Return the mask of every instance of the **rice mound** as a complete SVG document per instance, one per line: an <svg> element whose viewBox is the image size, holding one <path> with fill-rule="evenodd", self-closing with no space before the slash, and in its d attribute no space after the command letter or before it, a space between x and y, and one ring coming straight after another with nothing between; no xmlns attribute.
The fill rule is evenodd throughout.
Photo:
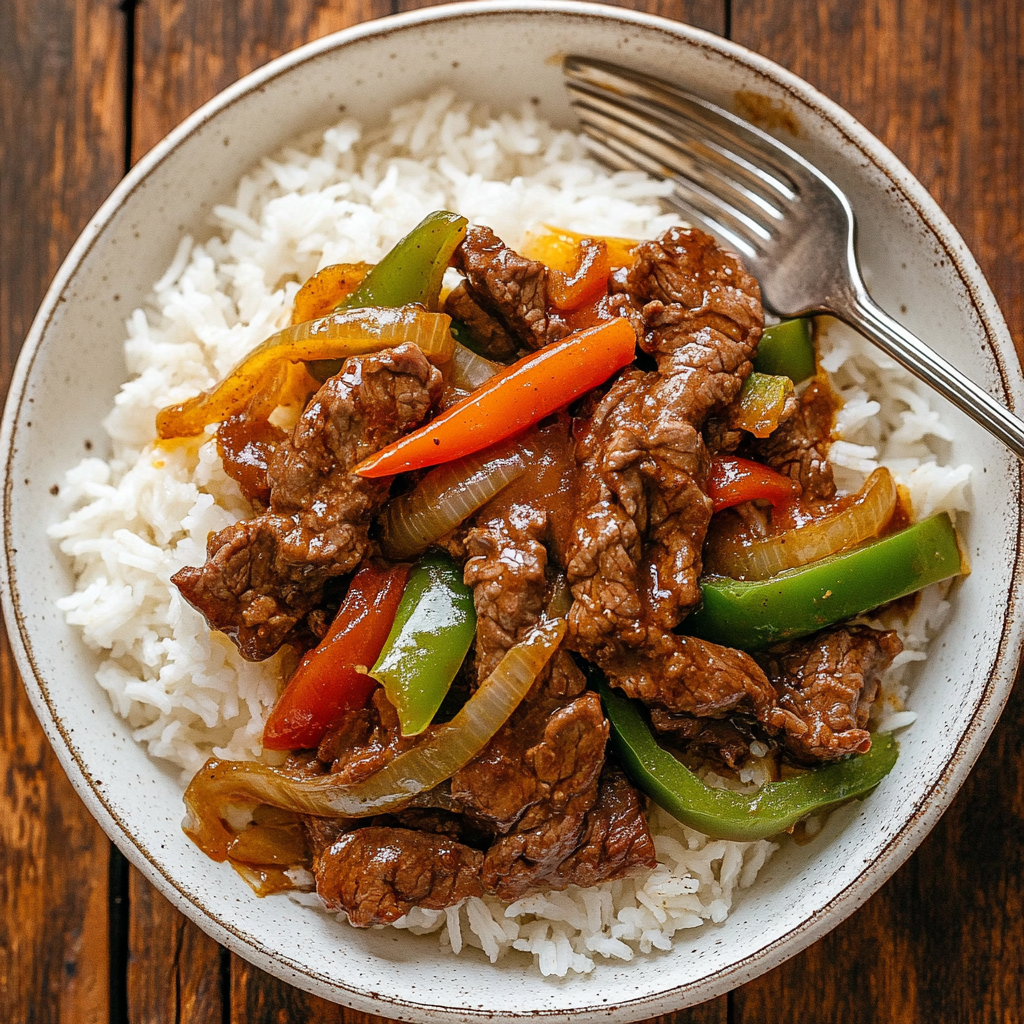
<svg viewBox="0 0 1024 1024"><path fill-rule="evenodd" d="M250 514L250 508L221 466L212 434L174 444L155 444L155 413L214 384L257 344L288 321L294 296L303 281L326 264L376 260L428 212L445 207L490 227L514 248L529 230L548 224L592 234L652 238L679 219L661 211L668 185L631 172L610 173L586 158L580 138L539 120L529 107L496 116L443 90L394 110L388 124L368 130L351 119L297 141L241 178L233 205L216 206L209 239L185 237L149 299L128 321L125 354L129 376L104 424L112 445L110 459L87 458L69 472L62 490L68 517L49 531L73 562L77 588L57 605L103 658L96 679L149 754L180 767L183 787L209 756L245 760L262 756L262 725L280 690L284 653L257 665L244 661L229 640L211 629L169 582L179 568L204 562L207 536ZM445 911L413 910L394 925L419 934L433 931L453 953L475 946L493 962L514 949L528 953L546 977L590 972L598 957L623 959L670 948L675 932L725 920L737 891L751 885L777 845L769 841L743 843L709 840L652 805L650 818L660 865L644 875L588 888L530 896L508 906L488 896ZM938 459L949 436L918 382L849 329L829 321L820 333L820 361L844 401L831 454L840 487L853 491L877 465L887 465L910 496L916 517L968 508L970 466L946 467ZM925 591L910 613L888 612L884 625L898 629L906 647L887 674L873 727L889 731L914 721L905 705L913 667L949 612L941 585ZM755 764L740 776L750 788L766 780ZM292 898L319 907L315 894L295 893ZM707 772L711 784L736 785Z"/></svg>

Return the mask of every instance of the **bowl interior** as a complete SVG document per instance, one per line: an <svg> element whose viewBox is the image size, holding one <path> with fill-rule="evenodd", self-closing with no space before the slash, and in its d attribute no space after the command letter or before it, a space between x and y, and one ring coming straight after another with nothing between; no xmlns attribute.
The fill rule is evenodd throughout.
<svg viewBox="0 0 1024 1024"><path fill-rule="evenodd" d="M360 27L284 58L232 88L179 129L132 173L83 236L50 293L30 336L7 409L6 552L9 573L5 606L27 684L45 728L77 787L118 845L186 913L242 955L287 980L362 1010L408 1019L472 1019L543 1014L566 1020L580 1012L621 1020L637 1019L710 998L794 954L865 900L921 840L968 771L1005 700L1021 642L1011 614L1017 594L1019 533L1019 468L996 441L939 399L934 400L953 433L951 462L972 462L975 513L961 520L973 573L954 589L954 614L917 682L912 705L920 719L902 738L898 767L869 799L842 808L809 846L786 844L724 923L678 937L675 952L601 964L592 975L545 982L517 958L493 968L481 955L441 956L434 939L386 930L355 931L277 897L258 901L230 869L207 860L181 833L181 792L176 775L147 757L91 678L97 659L52 604L74 587L69 568L44 532L61 514L52 490L84 454L106 454L101 421L126 375L121 348L125 319L166 269L184 232L205 236L211 206L231 198L235 182L252 163L306 129L326 127L345 112L369 123L386 119L391 106L443 84L502 110L528 101L555 123L572 125L558 58L572 51L643 67L731 108L740 89L786 105L800 129L786 141L812 159L846 191L859 218L859 251L869 286L880 303L987 389L1010 403L1021 400L1020 374L1005 327L980 274L945 218L884 150L829 104L768 63L701 33L627 12L569 4L513 9L480 4L443 8Z"/></svg>

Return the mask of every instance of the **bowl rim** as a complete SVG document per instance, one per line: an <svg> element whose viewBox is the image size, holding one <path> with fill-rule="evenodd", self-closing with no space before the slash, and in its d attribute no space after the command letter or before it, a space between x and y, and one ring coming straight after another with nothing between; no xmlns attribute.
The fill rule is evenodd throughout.
<svg viewBox="0 0 1024 1024"><path fill-rule="evenodd" d="M77 270L123 203L180 144L227 108L303 63L370 37L384 37L428 23L496 16L548 14L596 18L651 30L741 64L791 95L800 105L810 107L892 183L954 267L982 327L998 373L1002 400L1012 409L1022 382L1021 369L1007 326L983 274L955 228L929 193L887 147L845 110L795 74L739 44L685 24L645 13L577 0L470 0L388 16L352 26L289 51L241 78L197 109L138 161L113 190L75 242L47 290L15 366L0 429L0 452L4 452L3 481L4 535L0 555L0 598L16 662L37 717L76 791L113 842L178 909L225 946L284 980L369 1013L386 1012L400 1019L445 1021L538 1018L567 1022L581 1014L624 1022L682 1008L717 996L779 965L840 923L871 897L913 852L949 806L981 752L1009 696L1024 639L1016 619L1016 599L1022 587L1021 563L1024 544L1020 507L1024 465L1009 480L1015 491L1016 538L1009 595L992 672L952 755L932 787L922 795L899 830L854 881L799 924L738 962L694 982L612 1004L597 1004L575 1009L494 1012L434 1006L347 986L263 945L198 904L159 864L108 803L74 747L37 664L12 571L15 544L10 517L15 446L31 371L54 314Z"/></svg>

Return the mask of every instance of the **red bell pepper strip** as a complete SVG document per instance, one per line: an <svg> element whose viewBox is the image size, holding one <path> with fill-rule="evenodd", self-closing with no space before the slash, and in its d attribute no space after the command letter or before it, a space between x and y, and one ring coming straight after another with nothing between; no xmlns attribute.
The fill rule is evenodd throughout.
<svg viewBox="0 0 1024 1024"><path fill-rule="evenodd" d="M522 431L603 382L634 359L636 339L632 326L620 317L596 327L575 333L523 358L421 428L391 444L355 467L354 472L365 477L375 478L432 466L466 456Z"/></svg>
<svg viewBox="0 0 1024 1024"><path fill-rule="evenodd" d="M714 513L753 499L764 499L775 505L786 503L799 496L801 489L799 483L757 462L732 456L716 456L712 460L707 486L707 492L712 501Z"/></svg>
<svg viewBox="0 0 1024 1024"><path fill-rule="evenodd" d="M272 750L308 749L317 746L326 733L341 723L348 708L362 707L378 684L362 671L376 662L388 637L411 570L409 564L385 568L368 562L353 577L346 596L328 633L319 645L304 656L270 715L264 728L263 747Z"/></svg>

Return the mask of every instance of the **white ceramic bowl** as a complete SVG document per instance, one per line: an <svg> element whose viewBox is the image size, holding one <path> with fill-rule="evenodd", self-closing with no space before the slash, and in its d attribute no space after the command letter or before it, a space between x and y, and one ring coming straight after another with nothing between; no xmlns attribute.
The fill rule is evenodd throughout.
<svg viewBox="0 0 1024 1024"><path fill-rule="evenodd" d="M502 108L536 97L541 115L571 125L557 57L573 51L645 68L729 107L737 90L754 91L788 107L800 131L787 139L845 189L859 218L861 259L877 300L1002 401L1022 407L1021 371L1002 317L972 257L936 203L887 150L844 112L793 75L736 45L669 21L583 3L484 3L441 7L361 25L293 52L235 84L187 120L131 172L83 233L47 295L18 363L3 423L5 530L4 608L20 668L39 717L73 784L114 842L175 905L226 946L286 981L361 1010L409 1020L480 1021L503 1018L636 1020L711 998L769 969L818 938L866 900L914 849L944 810L981 750L1008 694L1021 647L1021 627L1013 611L1020 593L1020 468L996 441L936 398L955 436L951 461L974 463L975 513L961 520L974 572L954 589L954 616L933 651L913 698L919 721L903 735L897 768L867 801L843 807L810 846L787 844L725 922L685 936L673 953L600 963L592 975L545 982L515 957L494 968L480 956L441 956L434 939L386 930L354 931L281 900L258 900L230 870L207 859L181 834L181 792L174 774L147 757L91 679L97 660L54 608L54 600L72 589L71 571L44 533L58 511L49 490L92 444L103 454L102 421L125 374L121 348L124 320L166 268L183 231L202 234L208 212L252 163L306 128L325 127L343 102L349 113L368 121L385 117L391 106L443 83Z"/></svg>

